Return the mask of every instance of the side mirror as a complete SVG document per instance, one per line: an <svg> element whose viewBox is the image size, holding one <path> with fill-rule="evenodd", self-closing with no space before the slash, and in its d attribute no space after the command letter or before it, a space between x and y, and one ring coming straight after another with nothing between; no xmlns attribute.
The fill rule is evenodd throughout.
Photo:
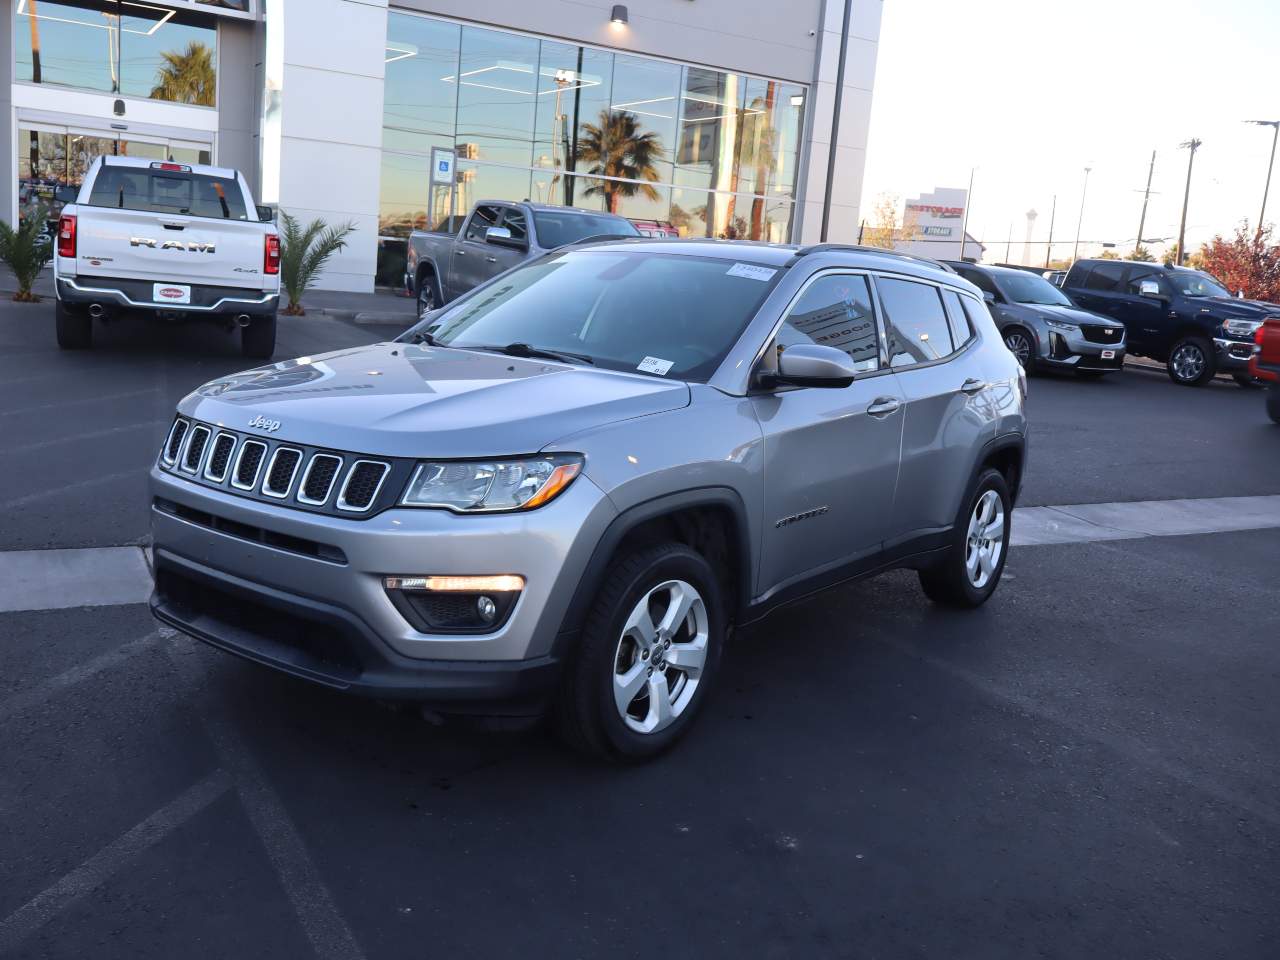
<svg viewBox="0 0 1280 960"><path fill-rule="evenodd" d="M852 361L846 353L833 347L811 344L795 344L784 349L778 359L778 369L776 373L765 373L761 379L762 385L769 387L779 385L838 388L848 386L855 379L857 371Z"/></svg>
<svg viewBox="0 0 1280 960"><path fill-rule="evenodd" d="M1155 280L1141 280L1139 284L1139 292L1140 296L1156 299L1162 299L1162 295L1160 289L1160 284Z"/></svg>
<svg viewBox="0 0 1280 960"><path fill-rule="evenodd" d="M507 227L491 227L486 229L485 242L501 246L522 249L527 249L527 242L515 239Z"/></svg>
<svg viewBox="0 0 1280 960"><path fill-rule="evenodd" d="M996 298L995 294L989 291L984 291L983 296L984 300L988 305L992 305L996 303Z"/></svg>

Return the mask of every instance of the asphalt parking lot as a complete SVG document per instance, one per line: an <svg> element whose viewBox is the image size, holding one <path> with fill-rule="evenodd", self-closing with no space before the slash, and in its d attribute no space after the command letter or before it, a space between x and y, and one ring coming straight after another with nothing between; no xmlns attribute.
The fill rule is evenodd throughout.
<svg viewBox="0 0 1280 960"><path fill-rule="evenodd" d="M86 607L64 597L55 608L0 612L0 956L27 957L895 957L1275 957L1280 939L1280 658L1274 625L1280 526L1227 532L1015 546L993 602L968 615L933 608L906 572L858 584L782 610L734 639L719 690L695 730L672 754L639 769L609 769L578 759L542 733L504 734L428 725L415 716L305 686L160 631L140 602ZM146 475L177 400L200 382L244 366L233 340L214 330L116 327L88 354L61 354L53 345L52 306L0 305L0 560L5 552L146 544ZM1173 387L1162 372L1135 369L1098 381L1038 377L1031 383L1032 446L1022 506L1280 495L1280 431L1267 420L1260 395L1223 382L1198 391ZM278 357L318 353L375 340L389 331L311 316L282 319Z"/></svg>

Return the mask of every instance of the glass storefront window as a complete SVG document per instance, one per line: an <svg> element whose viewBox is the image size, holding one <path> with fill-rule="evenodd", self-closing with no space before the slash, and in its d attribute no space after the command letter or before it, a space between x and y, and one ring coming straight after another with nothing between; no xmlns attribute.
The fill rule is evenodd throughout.
<svg viewBox="0 0 1280 960"><path fill-rule="evenodd" d="M461 28L454 24L422 17L393 12L388 15L388 32L385 55L384 118L383 149L405 150L429 154L432 147L454 149L458 84L456 80Z"/></svg>
<svg viewBox="0 0 1280 960"><path fill-rule="evenodd" d="M720 190L736 190L736 147L741 125L742 80L738 75L691 67L686 69L681 99L679 139L676 160L675 181L678 185Z"/></svg>
<svg viewBox="0 0 1280 960"><path fill-rule="evenodd" d="M738 143L738 190L757 194L793 196L807 95L805 87L747 77L741 127Z"/></svg>
<svg viewBox="0 0 1280 960"><path fill-rule="evenodd" d="M643 172L635 178L671 183L673 152L675 148L681 68L677 65L615 54L611 115L619 119L611 124L614 136L607 138L610 154L626 160L611 164L616 167L630 167ZM603 115L591 121L599 127L605 119ZM609 174L607 169L587 171Z"/></svg>
<svg viewBox="0 0 1280 960"><path fill-rule="evenodd" d="M490 200L521 201L533 198L530 193L531 170L470 163L460 163L456 173L455 212L464 217L478 200Z"/></svg>
<svg viewBox="0 0 1280 960"><path fill-rule="evenodd" d="M215 105L216 86L217 34L214 25L201 23L198 16L151 6L126 2L120 5L119 28L120 56L119 92L130 96L211 107Z"/></svg>
<svg viewBox="0 0 1280 960"><path fill-rule="evenodd" d="M545 40L541 45L537 100L533 165L535 169L577 170L582 123L592 121L608 110L612 86L614 54ZM556 178L559 189L543 201L575 206L581 199L573 189L577 178L562 176Z"/></svg>
<svg viewBox="0 0 1280 960"><path fill-rule="evenodd" d="M85 0L76 4L41 0L19 0L15 7L16 80L206 106L215 106L217 48L215 24L210 16L127 0Z"/></svg>
<svg viewBox="0 0 1280 960"><path fill-rule="evenodd" d="M457 88L458 101L456 138L460 155L480 161L515 164L528 167L531 163L537 84L536 74L539 56L539 40L479 28L465 27L462 32L460 69L450 80Z"/></svg>
<svg viewBox="0 0 1280 960"><path fill-rule="evenodd" d="M438 221L448 216L447 203L442 215L434 216L427 209L427 186L429 182L429 157L384 152L382 156L379 222L378 234L382 237L406 238L412 230L432 230Z"/></svg>

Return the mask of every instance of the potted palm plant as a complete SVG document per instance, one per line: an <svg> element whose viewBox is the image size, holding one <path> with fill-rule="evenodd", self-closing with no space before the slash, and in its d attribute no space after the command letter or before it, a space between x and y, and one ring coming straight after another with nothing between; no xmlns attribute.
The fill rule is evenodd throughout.
<svg viewBox="0 0 1280 960"><path fill-rule="evenodd" d="M300 300L319 272L332 257L346 246L347 238L355 229L355 224L350 222L330 227L324 219L318 218L303 226L296 218L281 210L281 230L280 275L282 287L288 298L288 303L283 311L286 315L301 316L306 314Z"/></svg>
<svg viewBox="0 0 1280 960"><path fill-rule="evenodd" d="M13 297L13 301L35 303L40 301L40 297L32 292L32 287L44 267L52 257L52 246L43 230L47 216L47 208L40 206L19 222L16 231L10 224L0 221L0 261L7 265L15 276L18 288Z"/></svg>

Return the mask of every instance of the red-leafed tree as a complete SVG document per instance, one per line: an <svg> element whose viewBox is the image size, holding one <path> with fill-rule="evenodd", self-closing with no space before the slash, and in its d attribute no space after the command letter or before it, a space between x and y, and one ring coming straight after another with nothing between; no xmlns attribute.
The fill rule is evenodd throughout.
<svg viewBox="0 0 1280 960"><path fill-rule="evenodd" d="M1201 249L1204 265L1203 269L1223 282L1232 293L1243 290L1245 298L1280 303L1280 245L1272 241L1272 226L1257 232L1245 221L1237 226L1234 237L1228 238L1218 235Z"/></svg>

